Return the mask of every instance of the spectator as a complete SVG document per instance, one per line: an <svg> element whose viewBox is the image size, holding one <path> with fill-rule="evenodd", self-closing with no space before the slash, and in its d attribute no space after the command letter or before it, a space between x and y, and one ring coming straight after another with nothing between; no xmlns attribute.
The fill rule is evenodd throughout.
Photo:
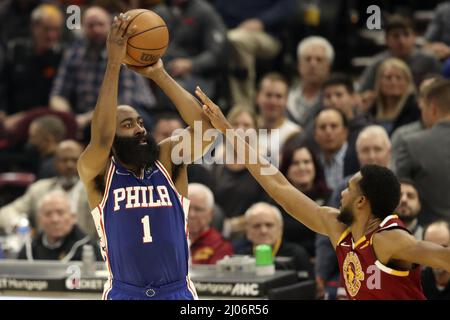
<svg viewBox="0 0 450 320"><path fill-rule="evenodd" d="M422 283L423 291L427 299L432 300L450 300L450 273L444 270L427 267L422 270ZM447 221L436 221L427 227L424 234L424 240L429 241L447 248L450 244L450 227Z"/></svg>
<svg viewBox="0 0 450 320"><path fill-rule="evenodd" d="M97 234L87 201L87 195L79 179L76 167L76 163L82 152L82 147L76 142L72 140L66 140L59 143L55 155L55 168L58 176L39 180L29 186L25 194L4 207L0 208L0 228L10 234L24 213L30 221L32 227L37 228L36 220L37 212L37 203L47 194L56 190L61 190L67 192L72 207L73 213L77 214L78 223L82 230L93 238L98 238Z"/></svg>
<svg viewBox="0 0 450 320"><path fill-rule="evenodd" d="M177 114L173 113L164 113L154 118L154 124L152 132L152 135L156 143L160 143L164 139L171 137L175 130L179 129L183 129L185 125L181 118ZM187 167L188 175L188 181L200 183L205 185L209 187L212 183L209 171L201 164L191 164Z"/></svg>
<svg viewBox="0 0 450 320"><path fill-rule="evenodd" d="M338 109L344 113L348 121L348 128L349 134L348 139L349 147L353 149L355 148L356 139L363 128L367 126L373 122L372 118L367 114L360 112L356 106L358 99L354 91L354 87L351 78L346 75L337 73L331 75L322 85L323 96L322 97L322 104L324 108L333 108Z"/></svg>
<svg viewBox="0 0 450 320"><path fill-rule="evenodd" d="M438 58L442 60L448 58L450 55L450 3L446 2L443 2L436 7L432 21L429 23L424 37L427 43L426 43L425 47L431 50Z"/></svg>
<svg viewBox="0 0 450 320"><path fill-rule="evenodd" d="M314 138L320 149L317 154L321 164L323 166L326 180L328 187L333 190L341 184L344 177L356 172L359 168L354 150L350 149L347 142L348 134L348 123L344 114L337 109L327 109L321 111L316 117L315 121Z"/></svg>
<svg viewBox="0 0 450 320"><path fill-rule="evenodd" d="M303 146L298 146L293 148L285 148L282 155L282 161L280 167L280 171L288 179L291 184L320 205L325 205L331 194L331 190L327 187L322 167L319 161L310 148ZM314 245L315 237L315 233L301 224L280 208L283 215L283 239L300 245L306 249L311 257L315 257L315 250Z"/></svg>
<svg viewBox="0 0 450 320"><path fill-rule="evenodd" d="M315 243L316 257L315 269L318 297L333 300L337 298L337 289L339 286L340 273L335 251L331 244L328 237L317 234ZM386 132L381 126L375 125L371 125L364 128L360 133L356 141L356 150L360 166L371 164L379 165L384 167L388 167L391 159L391 144L388 136ZM333 192L328 205L336 208L340 208L341 193L346 188L351 175L347 175L343 181Z"/></svg>
<svg viewBox="0 0 450 320"><path fill-rule="evenodd" d="M424 229L418 222L418 218L421 208L421 204L419 195L413 181L402 177L399 181L401 185L401 196L399 205L395 211L398 216L405 224L407 228L414 236L418 240L423 240L423 233Z"/></svg>
<svg viewBox="0 0 450 320"><path fill-rule="evenodd" d="M49 95L54 78L63 53L59 42L64 20L63 14L56 6L49 4L42 4L33 10L31 17L31 39L25 38L11 40L7 45L6 58L2 78L4 79L1 85L3 87L0 91L4 93L0 98L0 109L5 111L9 115L17 114L22 111L25 111L37 106L48 106L49 102Z"/></svg>
<svg viewBox="0 0 450 320"><path fill-rule="evenodd" d="M448 187L450 183L450 148L446 147L450 145L450 81L446 80L435 80L426 94L424 98L424 107L422 111L432 124L432 128L424 131L415 133L405 138L405 147L398 151L398 156L396 164L397 175L400 177L406 177L413 180L421 197L422 203L422 210L419 221L422 223L428 223L437 219L450 219L450 190Z"/></svg>
<svg viewBox="0 0 450 320"><path fill-rule="evenodd" d="M251 206L245 213L246 231L247 242L241 246L235 249L236 254L253 255L255 246L262 244L266 244L272 246L272 253L274 257L281 256L293 258L293 262L292 269L297 270L302 277L306 270L307 277L312 277L312 267L309 261L309 255L303 247L297 244L282 240L283 221L281 213L276 207L263 202L259 202ZM277 269L277 264L275 261L275 266Z"/></svg>
<svg viewBox="0 0 450 320"><path fill-rule="evenodd" d="M255 93L255 83L256 79L255 62L257 58L270 59L274 58L281 51L281 31L295 4L294 0L249 0L245 1L235 0L215 0L214 3L218 11L223 18L226 25L230 30L228 33L228 39L231 44L231 50L229 59L231 75L229 81L231 94L232 104L238 104L251 105L253 101Z"/></svg>
<svg viewBox="0 0 450 320"><path fill-rule="evenodd" d="M158 116L155 120L154 127L153 125L152 135L156 143L160 143L163 140L172 136L173 132L178 129L184 129L184 123L177 114L171 113L165 113Z"/></svg>
<svg viewBox="0 0 450 320"><path fill-rule="evenodd" d="M212 96L215 97L218 77L218 73L223 72L225 68L226 56L226 28L222 19L215 9L205 0L174 0L169 3L170 16L165 20L170 31L170 41L168 49L163 58L168 71L176 81L188 91L193 94L196 87L198 85Z"/></svg>
<svg viewBox="0 0 450 320"><path fill-rule="evenodd" d="M359 91L370 101L373 101L373 92L379 67L382 62L388 58L393 57L403 60L411 70L413 82L417 87L427 74L432 73L440 73L440 64L434 55L415 47L416 35L412 21L408 18L398 15L393 15L388 18L385 27L385 38L387 49L373 57L373 63L365 69L359 80ZM368 105L372 104L369 102Z"/></svg>
<svg viewBox="0 0 450 320"><path fill-rule="evenodd" d="M59 260L65 262L82 259L82 249L84 245L93 245L96 259L100 261L102 259L98 245L90 239L91 238L83 233L76 223L76 216L71 210L69 197L64 192L58 190L46 194L39 202L37 206L37 214L38 222L42 230L30 241L24 245L18 255L18 259L35 260Z"/></svg>
<svg viewBox="0 0 450 320"><path fill-rule="evenodd" d="M38 0L4 0L0 5L0 42L6 43L10 40L17 38L28 37L30 32L30 19L31 13L35 7L39 5L40 1Z"/></svg>
<svg viewBox="0 0 450 320"><path fill-rule="evenodd" d="M422 81L419 89L418 104L421 114L421 118L418 120L408 124L401 126L394 131L391 137L392 145L392 150L391 169L395 172L395 162L396 164L398 150L404 149L405 138L413 133L421 131L431 127L432 125L427 117L427 113L422 112L424 105L424 97L431 84L437 79L440 79L440 76L432 76Z"/></svg>
<svg viewBox="0 0 450 320"><path fill-rule="evenodd" d="M370 112L373 116L376 122L383 126L390 135L400 126L416 121L420 118L420 112L418 108L415 93L414 85L410 71L407 65L401 60L394 58L388 58L378 68L375 91L377 97L373 104L370 108Z"/></svg>
<svg viewBox="0 0 450 320"><path fill-rule="evenodd" d="M322 37L312 36L304 39L300 42L297 48L297 57L298 59L297 70L301 79L290 88L288 97L287 108L290 119L303 127L310 123L320 109L321 91L322 85L329 75L331 67L333 63L334 55L334 50L329 41Z"/></svg>
<svg viewBox="0 0 450 320"><path fill-rule="evenodd" d="M32 121L29 127L28 134L28 146L32 157L33 153L37 151L38 159L34 158L27 159L33 162L34 166L33 172L37 175L38 178L48 178L58 175L53 164L55 153L58 145L66 136L66 128L63 121L58 117L54 115L48 115L39 117Z"/></svg>
<svg viewBox="0 0 450 320"><path fill-rule="evenodd" d="M244 213L254 203L265 200L267 196L262 188L246 169L244 164L238 162L236 154L230 145L226 143L225 146L220 145L216 148L215 163L211 166L212 188L217 204L222 210L225 217L223 229L224 236L228 238L238 238L244 235L245 227L245 222ZM256 134L256 117L252 109L240 106L235 106L230 111L227 118L233 128L239 128L245 130L250 133ZM232 159L227 162L227 157Z"/></svg>
<svg viewBox="0 0 450 320"><path fill-rule="evenodd" d="M82 27L85 35L76 41L65 53L52 88L50 104L53 109L61 111L71 111L76 114L77 123L80 130L85 129L92 118L92 111L95 105L101 84L101 80L105 72L107 59L106 52L106 40L111 24L109 13L99 7L90 7L84 13L82 19ZM147 127L150 127L151 121L148 108L154 105L155 100L145 79L131 70L123 69L120 74L118 104L129 104L136 108L143 117Z"/></svg>
<svg viewBox="0 0 450 320"><path fill-rule="evenodd" d="M260 151L267 155L279 155L280 151L283 147L288 138L300 132L301 128L286 117L286 107L289 87L285 78L281 75L277 73L268 73L261 79L256 99L257 106L260 113L260 123L258 127L261 129L267 129L267 132L260 131L259 138L259 145ZM272 129L277 129L277 135L272 134ZM274 165L278 166L280 164L276 161Z"/></svg>
<svg viewBox="0 0 450 320"><path fill-rule="evenodd" d="M188 187L189 197L190 203L188 219L189 238L191 242L190 249L193 264L214 264L227 255L229 256L233 255L233 249L230 242L224 240L218 230L211 226L214 213L214 197L210 189L203 185L196 183L190 183Z"/></svg>
<svg viewBox="0 0 450 320"><path fill-rule="evenodd" d="M359 134L355 144L356 148L357 156L360 167L365 165L374 164L389 168L391 160L391 143L385 129L378 125L371 125L364 128ZM343 181L333 193L328 204L333 207L338 208L340 207L341 192L347 187L347 184L352 175L346 175Z"/></svg>

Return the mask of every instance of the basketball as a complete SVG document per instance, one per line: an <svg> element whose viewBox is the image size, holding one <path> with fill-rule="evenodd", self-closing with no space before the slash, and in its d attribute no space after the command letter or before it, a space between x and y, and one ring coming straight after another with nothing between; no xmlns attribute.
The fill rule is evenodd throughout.
<svg viewBox="0 0 450 320"><path fill-rule="evenodd" d="M136 32L128 39L127 48L127 53L123 63L135 66L147 66L157 62L160 57L164 54L167 48L169 40L169 35L167 27L163 19L153 11L144 9L136 9L126 12L125 14L130 16L130 21L127 28L129 28L136 24Z"/></svg>

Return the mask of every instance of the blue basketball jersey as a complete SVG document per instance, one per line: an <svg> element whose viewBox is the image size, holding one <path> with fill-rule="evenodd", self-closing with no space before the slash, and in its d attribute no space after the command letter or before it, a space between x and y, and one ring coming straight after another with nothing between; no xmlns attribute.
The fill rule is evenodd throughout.
<svg viewBox="0 0 450 320"><path fill-rule="evenodd" d="M143 176L138 177L132 172L126 169L112 158L111 164L107 174L104 196L101 203L92 212L100 238L103 256L107 264L109 272L109 281L105 285L104 298L106 298L114 280L123 283L138 287L152 286L157 287L163 286L184 280L195 297L195 290L188 276L188 270L189 250L187 236L187 212L189 201L178 193L167 171L159 161L145 170Z"/></svg>

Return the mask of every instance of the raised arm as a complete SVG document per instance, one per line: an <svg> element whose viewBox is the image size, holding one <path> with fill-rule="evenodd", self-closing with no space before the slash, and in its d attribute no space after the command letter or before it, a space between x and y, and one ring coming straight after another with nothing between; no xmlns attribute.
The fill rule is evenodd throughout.
<svg viewBox="0 0 450 320"><path fill-rule="evenodd" d="M416 240L413 236L402 230L394 229L395 230L384 231L374 235L373 240L377 256L381 262L385 264L392 260L401 260L417 264L429 266L435 268L443 269L450 273L450 248L446 248L433 243L432 242Z"/></svg>
<svg viewBox="0 0 450 320"><path fill-rule="evenodd" d="M85 184L93 179L104 171L107 164L116 129L116 118L118 86L120 67L126 52L126 46L128 37L133 34L135 28L127 28L128 18L121 13L119 17L115 17L107 40L108 54L108 60L105 75L100 90L99 96L93 114L91 125L91 138L90 142L78 161L78 171L82 180Z"/></svg>
<svg viewBox="0 0 450 320"><path fill-rule="evenodd" d="M127 66L132 70L154 81L164 92L175 105L182 118L189 126L186 130L190 132L191 147L190 154L184 154L183 159L189 159L192 163L205 154L212 142L211 140L202 140L201 150L195 150L196 146L194 139L194 129L198 130L196 126L201 124L202 132L197 132L203 137L203 132L213 128L208 118L203 112L200 104L197 99L178 84L165 70L161 58L156 64L146 67ZM168 138L160 144L161 147L160 160L170 173L172 168L171 151L177 143L178 139Z"/></svg>
<svg viewBox="0 0 450 320"><path fill-rule="evenodd" d="M161 59L160 58L156 64L146 67L142 67L128 66L128 68L154 81L175 105L182 118L189 126L194 127L194 121L203 121L203 129L205 130L212 127L206 115L203 114L201 107L197 99L178 84L165 70Z"/></svg>
<svg viewBox="0 0 450 320"><path fill-rule="evenodd" d="M230 142L237 138L238 143L233 143L234 147L242 144L245 148L245 154L248 154L248 159L256 159L255 164L245 160L246 167L252 175L271 197L285 209L290 215L315 232L329 236L334 244L345 229L344 225L338 222L336 218L338 213L336 209L328 207L321 207L289 183L289 182L278 169L262 156L257 153L231 126L226 120L219 107L212 102L200 89L195 92L203 103L203 109L205 113L209 118L213 126L223 133Z"/></svg>

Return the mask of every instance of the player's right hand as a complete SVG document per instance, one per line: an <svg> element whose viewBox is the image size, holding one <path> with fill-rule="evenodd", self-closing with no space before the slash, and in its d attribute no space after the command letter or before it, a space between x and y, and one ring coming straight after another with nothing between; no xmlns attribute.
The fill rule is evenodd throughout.
<svg viewBox="0 0 450 320"><path fill-rule="evenodd" d="M115 16L108 37L107 42L108 60L113 63L117 63L121 64L126 54L126 50L128 38L133 35L136 31L136 27L135 25L128 27L130 17L122 13L118 16Z"/></svg>
<svg viewBox="0 0 450 320"><path fill-rule="evenodd" d="M127 68L132 70L144 76L153 80L156 80L165 72L163 63L161 59L157 59L159 60L155 63L149 66L138 66L126 65Z"/></svg>
<svg viewBox="0 0 450 320"><path fill-rule="evenodd" d="M195 92L197 96L201 101L203 105L203 110L205 114L209 119L213 126L224 134L227 129L232 129L232 127L223 114L220 108L213 102L210 99L201 89L199 86L197 86Z"/></svg>

